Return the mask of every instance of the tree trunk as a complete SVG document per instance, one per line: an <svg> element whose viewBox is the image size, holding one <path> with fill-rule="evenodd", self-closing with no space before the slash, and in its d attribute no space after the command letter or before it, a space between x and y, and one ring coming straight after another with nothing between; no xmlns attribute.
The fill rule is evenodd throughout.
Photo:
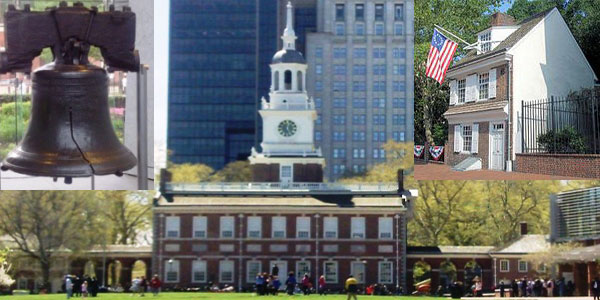
<svg viewBox="0 0 600 300"><path fill-rule="evenodd" d="M50 263L46 261L40 260L41 269L42 273L42 289L44 289L48 292L52 291L51 290L50 277Z"/></svg>

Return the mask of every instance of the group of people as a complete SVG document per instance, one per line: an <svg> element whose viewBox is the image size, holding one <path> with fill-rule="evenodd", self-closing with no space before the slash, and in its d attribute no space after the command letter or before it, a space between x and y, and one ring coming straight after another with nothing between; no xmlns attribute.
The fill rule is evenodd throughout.
<svg viewBox="0 0 600 300"><path fill-rule="evenodd" d="M306 273L299 282L294 273L295 272L289 272L285 281L282 283L279 277L279 269L277 265L272 266L271 274L266 272L257 274L255 280L255 284L257 295L276 295L283 284L285 285L285 290L288 295L292 295L295 293L302 293L305 295L310 295L314 290L311 277ZM320 295L324 295L326 290L326 284L325 277L321 275L318 282Z"/></svg>
<svg viewBox="0 0 600 300"><path fill-rule="evenodd" d="M510 284L511 292L511 297L551 297L558 296L562 297L567 296L572 296L575 289L575 284L571 281L565 282L565 278L561 278L556 280L549 278L528 279L525 275L521 280L512 280ZM507 287L504 282L500 282L499 286L501 297L504 297L504 289Z"/></svg>
<svg viewBox="0 0 600 300"><path fill-rule="evenodd" d="M72 296L85 298L89 295L96 298L99 288L98 282L96 278L85 275L81 278L76 276L70 275L65 275L64 286L63 290L65 290L67 295L67 299L70 299Z"/></svg>
<svg viewBox="0 0 600 300"><path fill-rule="evenodd" d="M132 295L137 294L144 296L147 291L149 287L154 296L158 295L159 292L162 285L162 283L156 273L149 282L144 276L138 277L132 280L130 291L132 292Z"/></svg>

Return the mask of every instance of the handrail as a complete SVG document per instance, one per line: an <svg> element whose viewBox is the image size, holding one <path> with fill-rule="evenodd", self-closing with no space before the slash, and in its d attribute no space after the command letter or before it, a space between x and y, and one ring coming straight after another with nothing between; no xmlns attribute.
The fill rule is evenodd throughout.
<svg viewBox="0 0 600 300"><path fill-rule="evenodd" d="M203 191L210 192L241 191L260 192L265 191L288 191L292 190L299 191L352 191L375 192L389 192L397 190L397 183L363 184L351 184L329 183L299 182L284 183L278 182L235 182L211 183L207 182L205 183L166 183L166 187L167 191L194 192L199 192Z"/></svg>

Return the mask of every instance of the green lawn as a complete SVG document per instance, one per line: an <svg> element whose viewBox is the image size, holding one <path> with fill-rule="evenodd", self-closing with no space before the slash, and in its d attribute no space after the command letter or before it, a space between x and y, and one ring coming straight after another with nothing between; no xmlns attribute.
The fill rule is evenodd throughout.
<svg viewBox="0 0 600 300"><path fill-rule="evenodd" d="M167 299L206 300L210 299L221 300L266 299L264 300L283 299L316 299L343 300L347 299L345 295L328 295L324 297L320 297L317 295L313 295L306 297L301 295L289 296L282 294L275 296L258 296L248 293L214 294L216 293L163 293L155 298L151 293L140 299ZM4 298L12 300L37 300L46 299L51 300L66 299L65 294L58 294L54 295L39 295L17 296L0 296L0 299ZM433 297L415 297L403 296L399 297L393 296L359 296L358 299L373 300L396 299L411 300L433 300ZM89 298L87 299L110 300L130 300L140 298L139 296L133 297L127 293L122 294L100 294L95 298ZM82 299L73 297L74 300Z"/></svg>

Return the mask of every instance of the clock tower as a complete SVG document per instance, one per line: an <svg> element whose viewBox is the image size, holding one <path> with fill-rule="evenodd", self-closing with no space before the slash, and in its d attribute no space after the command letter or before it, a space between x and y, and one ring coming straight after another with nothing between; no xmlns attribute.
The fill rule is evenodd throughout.
<svg viewBox="0 0 600 300"><path fill-rule="evenodd" d="M270 64L272 79L268 102L263 96L261 100L261 108L259 112L263 122L263 130L262 153L258 153L253 147L249 160L252 167L253 181L260 182L281 182L285 184L293 182L322 182L324 161L320 149L315 148L314 141L314 122L317 116L313 101L308 97L306 87L306 76L307 66L306 61L302 54L295 49L296 36L293 28L292 11L292 6L289 1L287 5L286 27L282 36L283 48L274 55Z"/></svg>

